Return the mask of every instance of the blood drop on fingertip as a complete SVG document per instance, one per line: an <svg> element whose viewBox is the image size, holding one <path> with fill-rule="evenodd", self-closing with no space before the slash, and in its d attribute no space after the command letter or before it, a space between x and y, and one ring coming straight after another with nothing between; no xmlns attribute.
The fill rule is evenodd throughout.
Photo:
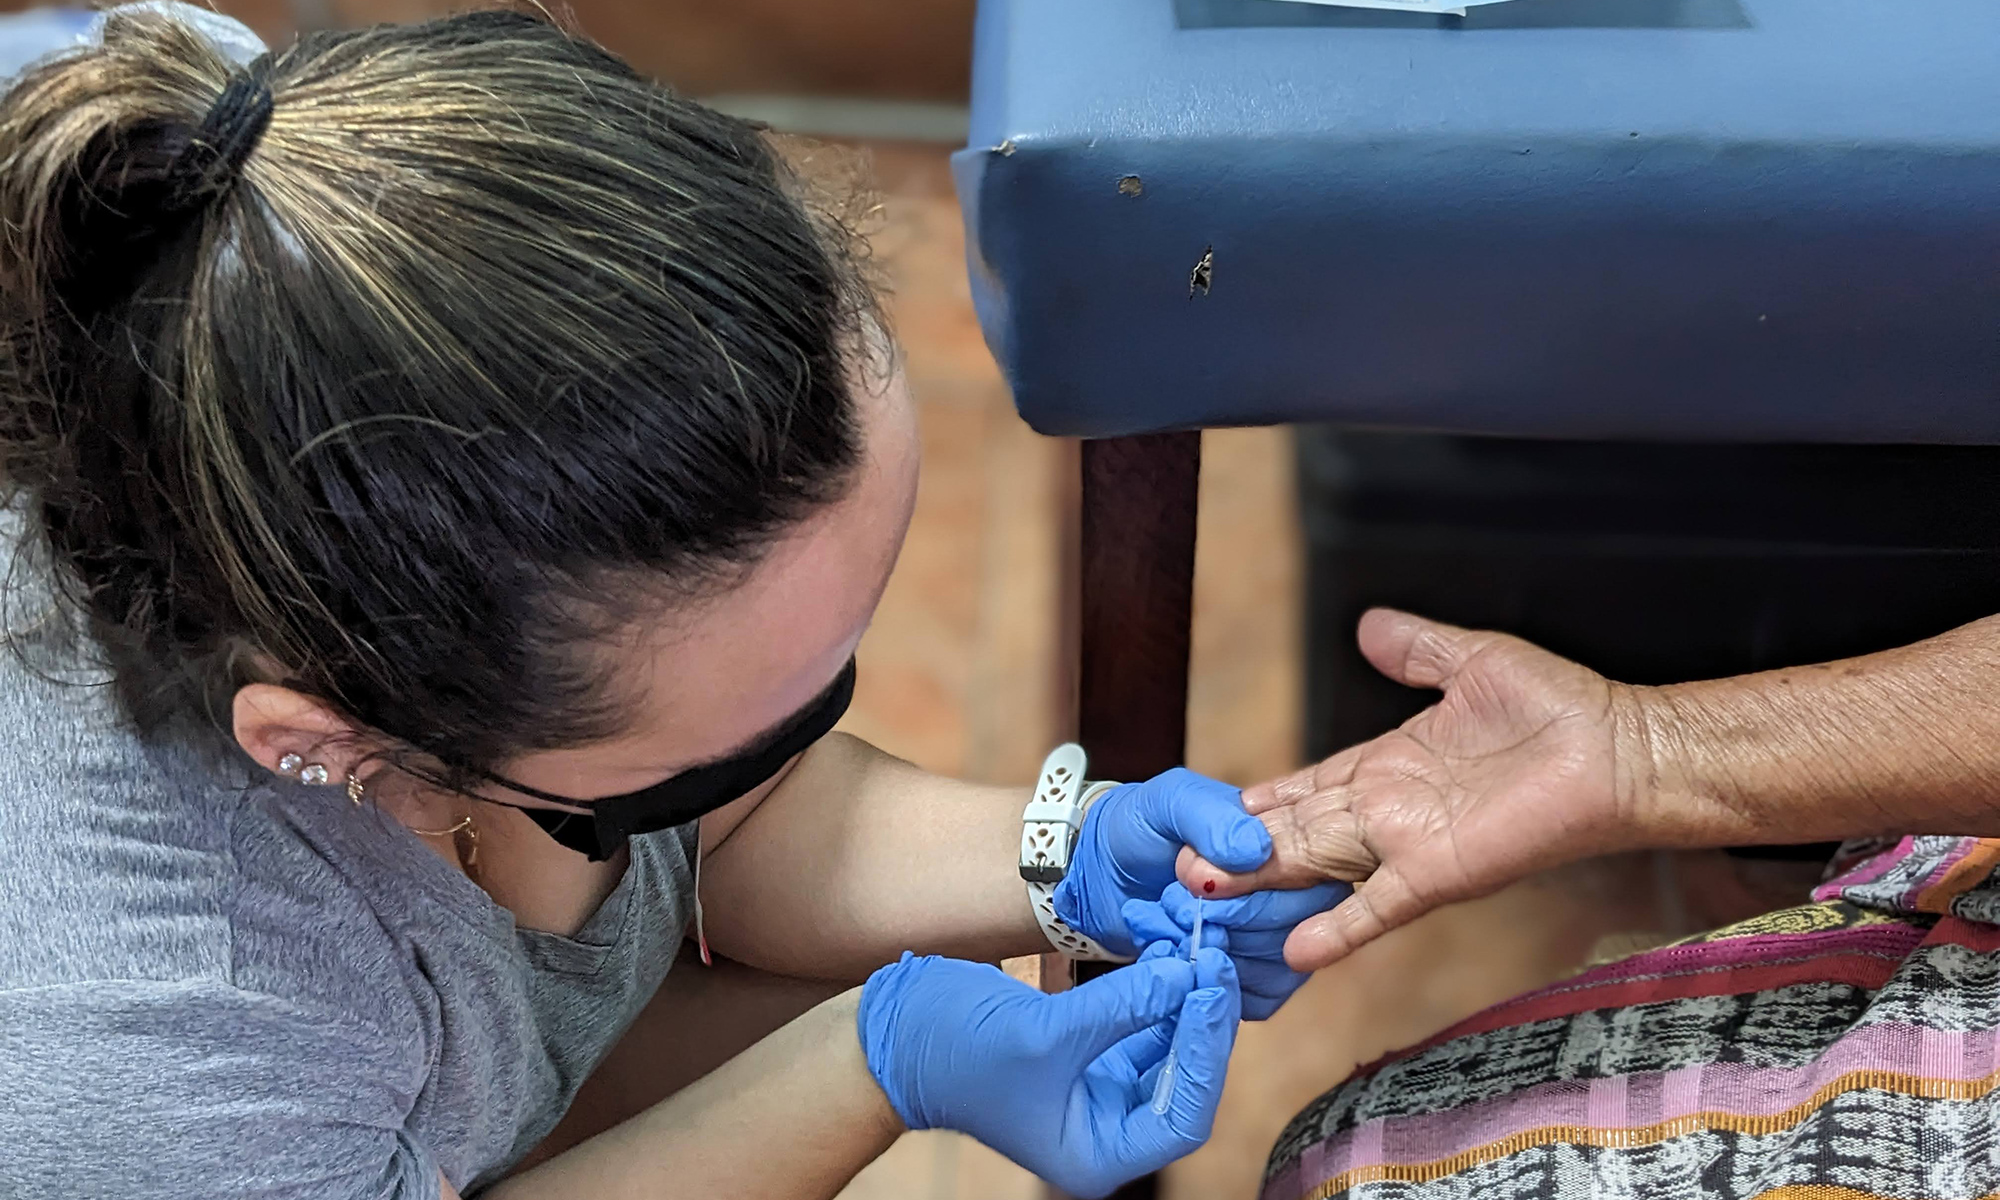
<svg viewBox="0 0 2000 1200"><path fill-rule="evenodd" d="M1203 882L1203 889L1204 893L1212 893L1215 889L1216 883L1212 880Z"/></svg>

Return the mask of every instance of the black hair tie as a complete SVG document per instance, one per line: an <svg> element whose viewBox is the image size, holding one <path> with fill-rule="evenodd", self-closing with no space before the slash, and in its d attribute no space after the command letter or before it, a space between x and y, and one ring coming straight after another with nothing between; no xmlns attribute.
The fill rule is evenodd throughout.
<svg viewBox="0 0 2000 1200"><path fill-rule="evenodd" d="M234 74L172 164L166 177L168 208L179 211L207 204L228 191L268 126L273 111L273 96L267 81L272 58L267 52Z"/></svg>

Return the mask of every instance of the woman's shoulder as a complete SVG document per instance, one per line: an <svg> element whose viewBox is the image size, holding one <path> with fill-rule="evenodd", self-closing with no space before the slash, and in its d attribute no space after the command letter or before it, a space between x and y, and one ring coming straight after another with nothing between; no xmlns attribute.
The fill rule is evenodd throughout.
<svg viewBox="0 0 2000 1200"><path fill-rule="evenodd" d="M169 974L226 976L228 941L223 901L234 884L227 815L219 796L203 796L119 721L105 683L79 671L53 669L10 646L0 650L0 988L60 983L87 976L156 978Z"/></svg>
<svg viewBox="0 0 2000 1200"><path fill-rule="evenodd" d="M404 1133L411 1108L429 1076L424 1040L373 1026L343 1009L264 994L211 980L94 980L80 983L0 991L0 1029L6 1029L7 1052L0 1055L0 1087L11 1103L0 1104L0 1194L73 1197L264 1196L347 1198L364 1195L414 1199L436 1195L437 1164L426 1147Z"/></svg>
<svg viewBox="0 0 2000 1200"><path fill-rule="evenodd" d="M262 797L193 770L181 755L122 730L83 696L47 691L40 706L24 705L20 664L0 660L0 1031L0 1092L20 1103L0 1105L0 1195L359 1195L393 1175L401 1187L382 1194L417 1197L436 1182L436 1163L398 1133L426 1080L435 1048L435 1027L413 973L357 898L341 894L301 840L285 851L282 824Z"/></svg>
<svg viewBox="0 0 2000 1200"><path fill-rule="evenodd" d="M49 692L35 705L21 704L21 667L0 661L0 990L65 986L97 980L214 984L281 998L333 997L367 1021L405 1026L422 1015L421 971L392 914L406 906L406 881L349 861L295 818L304 798L284 795L184 744L144 739L87 696Z"/></svg>
<svg viewBox="0 0 2000 1200"><path fill-rule="evenodd" d="M344 997L368 1020L405 1025L420 1005L404 999L391 1014L386 996L408 996L417 970L381 917L383 897L365 896L359 880L293 821L285 799L212 753L178 740L144 737L124 721L106 687L89 680L55 676L0 650L0 992L115 981L234 987L284 998L314 994Z"/></svg>
<svg viewBox="0 0 2000 1200"><path fill-rule="evenodd" d="M0 507L0 990L69 985L95 979L233 983L246 949L239 920L247 894L284 890L314 869L314 854L294 837L286 859L281 820L245 770L184 729L141 732L126 718L107 671L56 595L17 508ZM245 843L280 847L246 856Z"/></svg>

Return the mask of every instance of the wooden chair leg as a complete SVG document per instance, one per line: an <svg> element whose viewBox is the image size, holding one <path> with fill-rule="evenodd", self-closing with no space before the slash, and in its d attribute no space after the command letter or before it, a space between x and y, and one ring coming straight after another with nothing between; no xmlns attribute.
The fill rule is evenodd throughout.
<svg viewBox="0 0 2000 1200"><path fill-rule="evenodd" d="M1089 753L1092 774L1105 778L1140 780L1182 763L1185 751L1188 665L1201 435L1197 432L1138 436L1085 442L1082 447L1080 605L1079 738Z"/></svg>
<svg viewBox="0 0 2000 1200"><path fill-rule="evenodd" d="M1192 593L1201 435L1189 432L1085 441L1082 445L1076 630L1079 656L1077 714L1078 738L1089 754L1093 777L1141 781L1184 761ZM1158 1179L1147 1176L1114 1193L1117 1200L1151 1200L1158 1195Z"/></svg>

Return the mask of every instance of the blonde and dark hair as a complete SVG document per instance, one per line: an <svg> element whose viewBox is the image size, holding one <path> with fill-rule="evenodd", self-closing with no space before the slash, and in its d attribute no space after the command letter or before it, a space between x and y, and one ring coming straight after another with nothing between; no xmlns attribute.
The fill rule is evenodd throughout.
<svg viewBox="0 0 2000 1200"><path fill-rule="evenodd" d="M172 168L238 69L198 32L159 12L114 13L101 40L27 71L0 105L0 467L46 538L60 580L110 655L130 711L142 721L206 707L269 671L442 762L484 769L517 752L588 741L618 731L618 697L602 660L577 649L661 600L727 584L777 533L843 493L860 452L849 381L872 314L849 230L817 204L756 127L688 102L537 16L498 11L307 38L261 67L273 97L268 126L239 169L188 203L167 187Z"/></svg>

